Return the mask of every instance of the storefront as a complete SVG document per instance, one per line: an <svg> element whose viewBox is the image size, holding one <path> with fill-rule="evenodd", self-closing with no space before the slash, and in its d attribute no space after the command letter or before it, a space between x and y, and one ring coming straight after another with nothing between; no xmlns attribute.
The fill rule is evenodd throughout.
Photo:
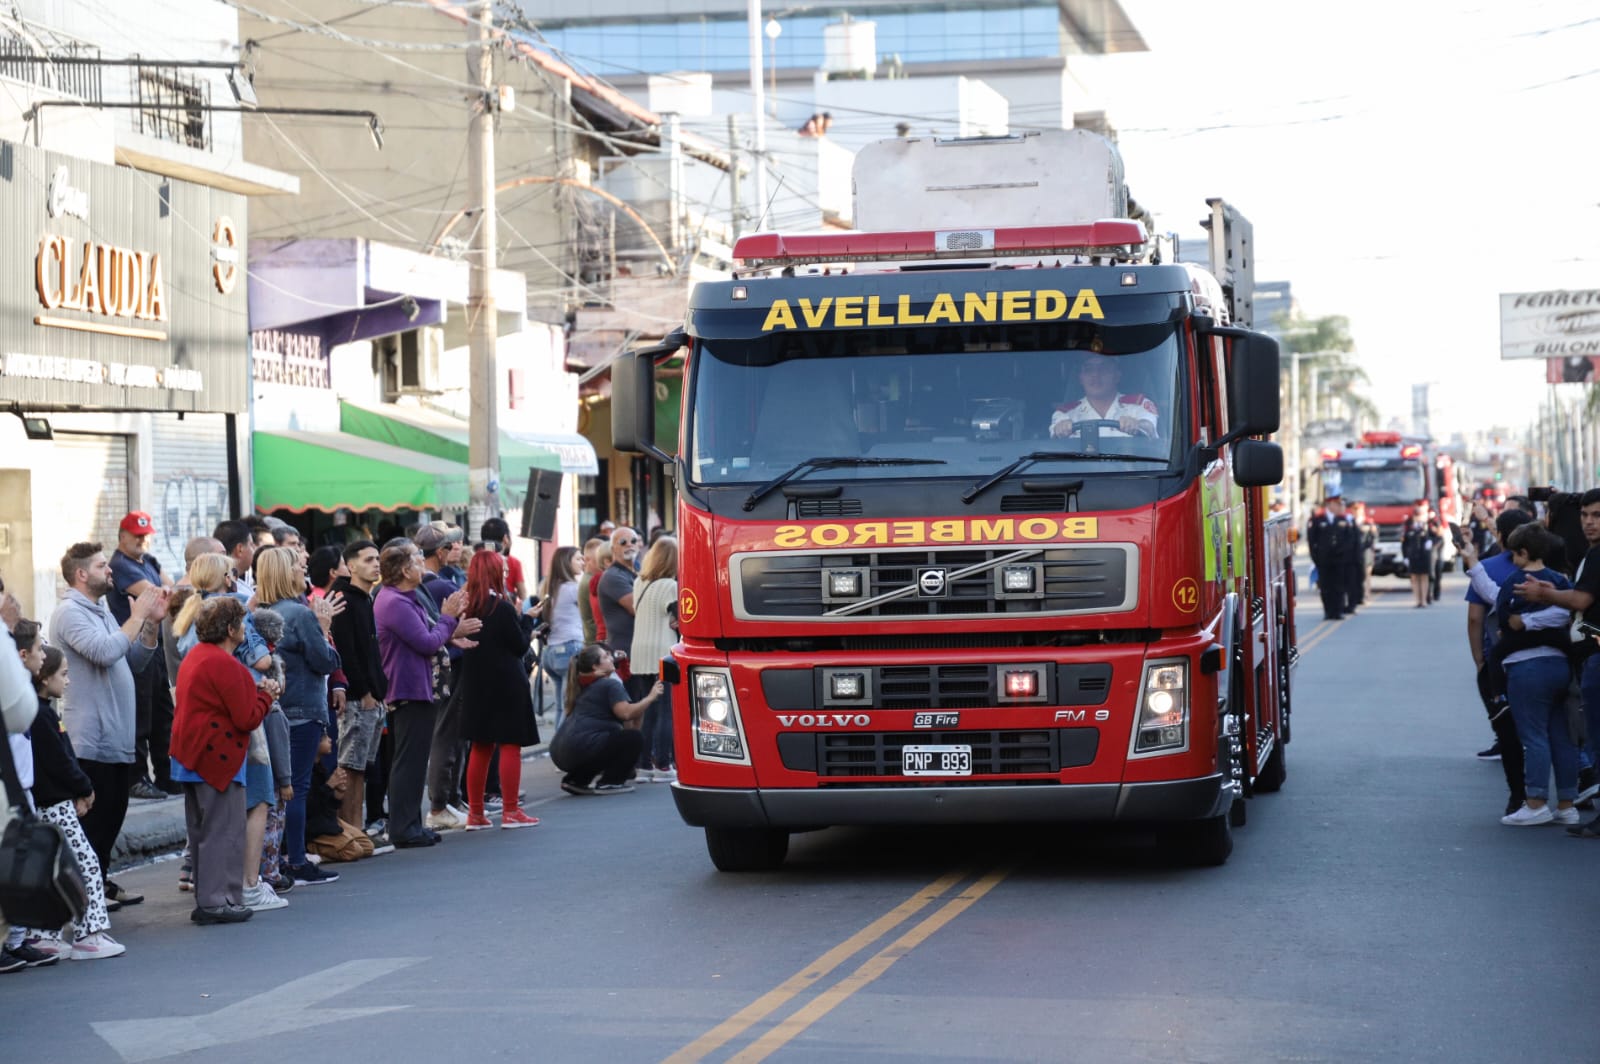
<svg viewBox="0 0 1600 1064"><path fill-rule="evenodd" d="M280 513L320 545L398 529L424 517L439 516L477 531L484 515L468 512L467 473L470 399L465 327L467 264L360 239L311 240L263 244L252 250L251 309L253 348L255 506L260 511ZM546 543L574 542L577 477L596 473L594 450L575 430L577 414L576 380L564 371L564 338L559 328L525 320L525 282L520 274L498 270L493 278L498 314L496 377L500 504L513 530L518 530L532 470L558 474L559 516Z"/></svg>
<svg viewBox="0 0 1600 1064"><path fill-rule="evenodd" d="M0 571L34 616L45 616L55 604L61 555L72 542L92 540L114 547L119 519L131 508L149 511L157 526L151 549L169 571L181 571L184 544L234 513L247 492L243 454L249 366L244 260L246 203L241 195L123 167L103 164L0 141L0 286L7 312L0 316Z"/></svg>

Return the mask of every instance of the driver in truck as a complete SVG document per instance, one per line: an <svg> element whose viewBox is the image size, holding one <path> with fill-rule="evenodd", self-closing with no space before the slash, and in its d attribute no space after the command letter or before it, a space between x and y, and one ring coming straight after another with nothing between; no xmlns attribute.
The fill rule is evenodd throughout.
<svg viewBox="0 0 1600 1064"><path fill-rule="evenodd" d="M1117 428L1104 427L1104 435L1156 437L1157 431L1158 409L1151 400L1140 394L1118 392L1122 370L1114 357L1090 353L1079 368L1079 380L1084 396L1075 403L1069 402L1057 407L1051 418L1050 435L1057 438L1072 436L1085 421L1116 421Z"/></svg>

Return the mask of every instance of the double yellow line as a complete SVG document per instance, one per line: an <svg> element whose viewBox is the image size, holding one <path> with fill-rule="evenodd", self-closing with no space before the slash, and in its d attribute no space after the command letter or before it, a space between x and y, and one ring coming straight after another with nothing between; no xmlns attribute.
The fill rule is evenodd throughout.
<svg viewBox="0 0 1600 1064"><path fill-rule="evenodd" d="M667 1058L665 1064L687 1064L698 1061L737 1038L816 985L853 956L885 937L969 877L963 870L940 877L867 926L799 970L777 987ZM752 1043L729 1058L730 1064L753 1064L769 1057L851 996L889 970L892 965L978 901L1012 872L1010 868L991 870L942 904L939 908L860 964L857 968L776 1023Z"/></svg>
<svg viewBox="0 0 1600 1064"><path fill-rule="evenodd" d="M1311 650L1331 636L1340 627L1338 622L1323 620L1314 627L1304 638L1297 641L1299 652L1302 658Z"/></svg>

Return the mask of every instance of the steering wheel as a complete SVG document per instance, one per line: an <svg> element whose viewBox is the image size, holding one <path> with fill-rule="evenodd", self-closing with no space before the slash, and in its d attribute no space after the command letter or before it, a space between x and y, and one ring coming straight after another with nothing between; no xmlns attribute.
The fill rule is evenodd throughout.
<svg viewBox="0 0 1600 1064"><path fill-rule="evenodd" d="M1085 419L1072 422L1072 432L1068 436L1083 435L1083 429L1091 427L1100 430L1106 430L1121 431L1121 425L1118 420L1110 419Z"/></svg>
<svg viewBox="0 0 1600 1064"><path fill-rule="evenodd" d="M1084 427L1092 427L1103 430L1107 429L1121 431L1121 424L1119 420L1113 419L1087 419L1073 422L1073 434L1078 434Z"/></svg>

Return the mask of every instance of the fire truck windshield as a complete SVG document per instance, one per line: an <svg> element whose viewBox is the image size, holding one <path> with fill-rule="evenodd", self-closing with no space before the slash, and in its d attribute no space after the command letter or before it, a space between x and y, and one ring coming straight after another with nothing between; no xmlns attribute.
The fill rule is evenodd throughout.
<svg viewBox="0 0 1600 1064"><path fill-rule="evenodd" d="M1178 462L1187 422L1180 385L1179 341L1171 323L1108 327L1075 323L1071 328L1030 325L784 333L753 339L715 339L698 342L694 359L688 448L692 479L703 485L765 483L813 456L868 459L869 463L834 462L825 472L828 479L958 477L969 483L1035 451L1052 451L1051 470L1095 473L1160 472ZM910 467L881 459L921 459L929 464Z"/></svg>
<svg viewBox="0 0 1600 1064"><path fill-rule="evenodd" d="M1324 473L1324 484L1328 491L1336 490L1349 502L1362 502L1368 505L1411 505L1428 494L1422 468L1414 465L1385 468L1327 468Z"/></svg>

